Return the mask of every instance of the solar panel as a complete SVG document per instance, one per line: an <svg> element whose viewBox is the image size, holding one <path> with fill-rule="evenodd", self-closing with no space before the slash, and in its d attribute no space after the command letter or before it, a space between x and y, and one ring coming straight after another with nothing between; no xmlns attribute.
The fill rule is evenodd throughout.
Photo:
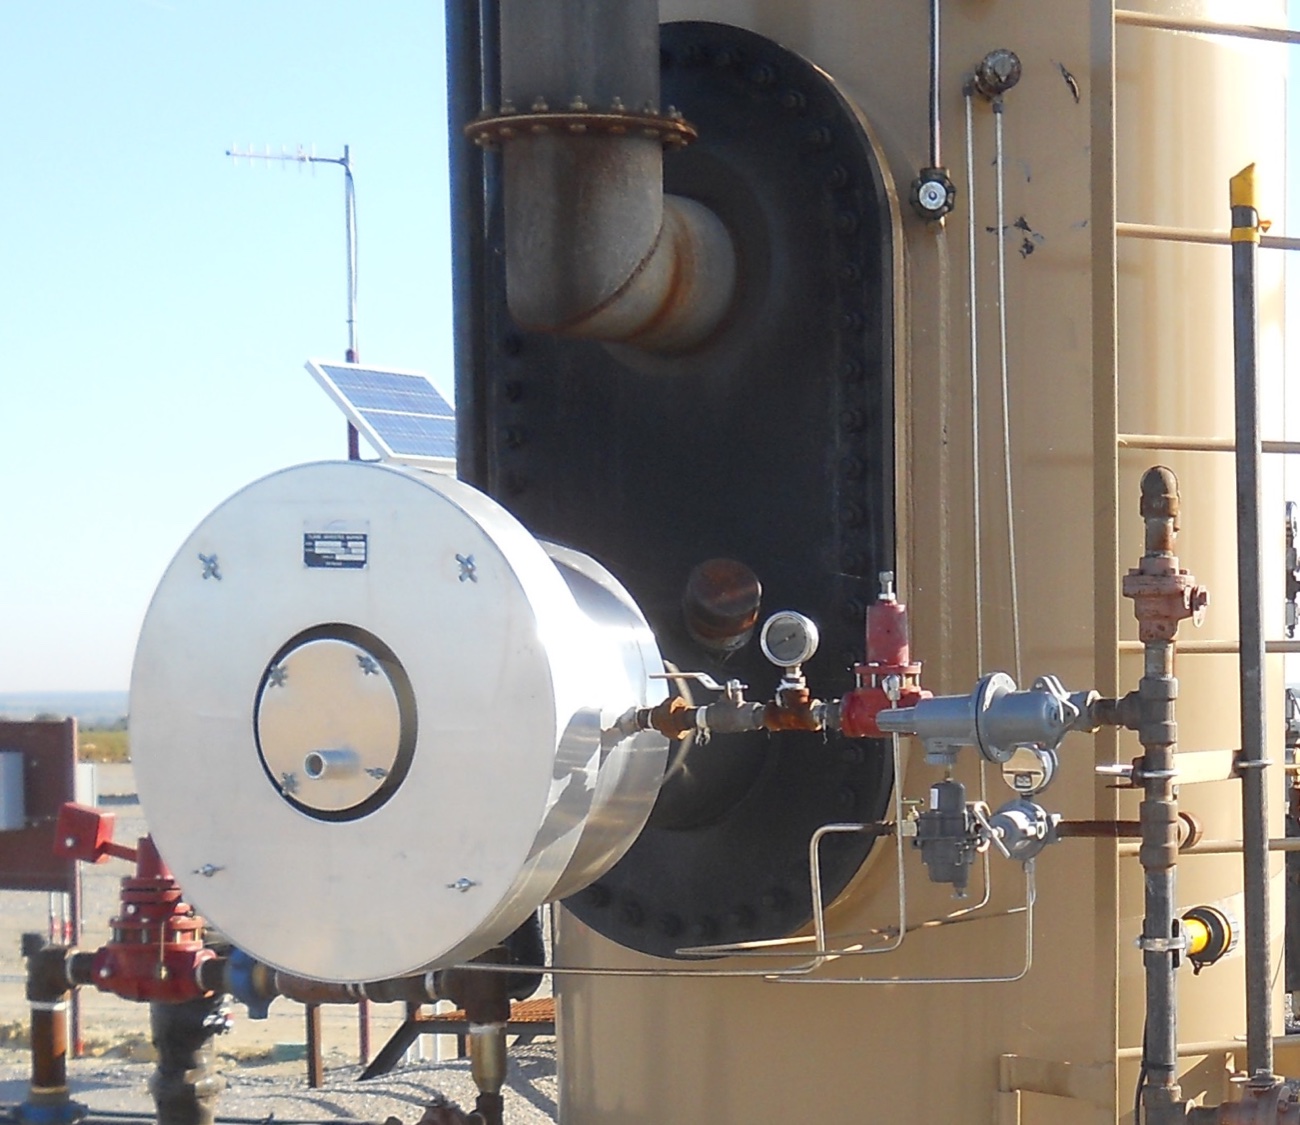
<svg viewBox="0 0 1300 1125"><path fill-rule="evenodd" d="M456 454L455 409L423 373L309 359L305 366L357 429L380 454L381 460L413 464L454 472Z"/></svg>

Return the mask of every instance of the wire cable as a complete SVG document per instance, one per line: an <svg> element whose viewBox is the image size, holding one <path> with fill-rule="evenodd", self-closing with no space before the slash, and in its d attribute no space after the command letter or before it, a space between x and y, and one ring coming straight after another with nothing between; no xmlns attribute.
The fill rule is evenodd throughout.
<svg viewBox="0 0 1300 1125"><path fill-rule="evenodd" d="M964 91L965 123L968 254L969 346L972 461L972 501L974 588L974 639L977 677L984 674L982 541L979 367L978 362L978 328L976 262L976 229L973 118L973 87L969 84Z"/></svg>
<svg viewBox="0 0 1300 1125"><path fill-rule="evenodd" d="M996 219L1002 430L1009 566L1010 602L1015 681L1019 684L1022 679L1020 622L1014 508L1009 410L1009 389L1006 298L1004 178L1003 104L1000 98L993 102L995 129L996 171Z"/></svg>

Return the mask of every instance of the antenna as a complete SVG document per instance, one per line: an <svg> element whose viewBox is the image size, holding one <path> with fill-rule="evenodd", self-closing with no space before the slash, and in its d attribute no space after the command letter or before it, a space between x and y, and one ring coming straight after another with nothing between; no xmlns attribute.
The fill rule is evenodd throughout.
<svg viewBox="0 0 1300 1125"><path fill-rule="evenodd" d="M273 153L268 144L262 152L257 152L251 145L242 151L237 145L227 150L225 154L237 163L239 159L247 159L250 163L260 161L314 166L318 164L333 164L342 167L344 174L344 189L347 277L347 324L348 342L345 358L348 363L357 363L359 359L356 332L357 254L355 189L349 145L344 144L341 157L316 156L314 144L309 150L300 144L291 153L282 147L279 153ZM348 460L359 460L358 432L349 421L348 428Z"/></svg>

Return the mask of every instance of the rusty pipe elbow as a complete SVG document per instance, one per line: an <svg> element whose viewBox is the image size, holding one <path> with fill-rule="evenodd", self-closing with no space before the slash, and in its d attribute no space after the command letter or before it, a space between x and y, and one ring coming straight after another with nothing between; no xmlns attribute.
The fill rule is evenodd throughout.
<svg viewBox="0 0 1300 1125"><path fill-rule="evenodd" d="M722 321L732 301L736 271L733 241L719 218L697 201L663 195L663 145L682 143L694 134L674 111L660 112L658 0L515 0L501 8L502 106L469 128L477 140L502 146L507 300L512 317L526 330L620 343L659 353L687 352L703 343Z"/></svg>
<svg viewBox="0 0 1300 1125"><path fill-rule="evenodd" d="M705 342L726 315L736 289L735 245L717 215L697 201L663 194L659 142L595 137L543 137L511 142L505 153L507 302L514 320L527 330L631 345L649 351L672 354L687 351Z"/></svg>
<svg viewBox="0 0 1300 1125"><path fill-rule="evenodd" d="M1168 555L1173 553L1175 535L1179 529L1180 499L1177 477L1172 470L1164 466L1154 466L1145 472L1141 481L1140 513L1146 524L1146 554Z"/></svg>

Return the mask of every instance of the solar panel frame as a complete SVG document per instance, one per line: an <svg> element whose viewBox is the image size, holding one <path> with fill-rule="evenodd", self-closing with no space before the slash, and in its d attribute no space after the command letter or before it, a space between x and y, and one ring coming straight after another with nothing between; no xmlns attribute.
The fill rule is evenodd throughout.
<svg viewBox="0 0 1300 1125"><path fill-rule="evenodd" d="M425 372L321 359L309 359L304 366L355 428L380 455L380 459L455 474L455 409ZM393 377L385 388L384 377Z"/></svg>

